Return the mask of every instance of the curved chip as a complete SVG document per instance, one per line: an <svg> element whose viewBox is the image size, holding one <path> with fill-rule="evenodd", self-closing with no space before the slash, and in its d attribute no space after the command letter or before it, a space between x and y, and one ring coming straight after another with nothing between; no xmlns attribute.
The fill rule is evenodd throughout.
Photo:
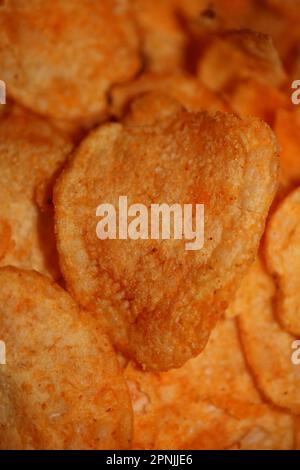
<svg viewBox="0 0 300 470"><path fill-rule="evenodd" d="M73 2L66 0L35 0L27 3L22 0L8 0L0 10L0 60L1 78L6 82L8 94L21 104L38 113L54 119L88 123L99 120L107 111L107 92L112 84L121 83L132 78L139 68L138 42L136 31L129 12L127 1L113 0L92 1L88 0L77 0Z"/></svg>
<svg viewBox="0 0 300 470"><path fill-rule="evenodd" d="M165 0L161 1L145 0L132 0L133 13L137 24L140 37L145 66L146 70L154 72L167 72L179 70L184 67L184 54L188 39L182 27L176 8L176 0Z"/></svg>
<svg viewBox="0 0 300 470"><path fill-rule="evenodd" d="M235 445L239 442L240 447L263 449L289 449L293 448L294 428L294 419L286 413L282 413L263 403L250 375L241 350L237 329L233 319L219 322L212 334L207 346L201 355L187 362L182 368L163 373L143 372L131 363L126 368L125 375L132 397L135 424L134 431L133 447L139 449L224 449Z"/></svg>
<svg viewBox="0 0 300 470"><path fill-rule="evenodd" d="M37 273L9 267L0 269L0 338L6 343L6 365L0 365L0 422L1 430L0 449L122 449L128 447L131 439L131 406L127 387L119 369L115 355L107 339L98 328L95 334L89 323L82 316L75 303L65 291Z"/></svg>
<svg viewBox="0 0 300 470"><path fill-rule="evenodd" d="M300 268L300 187L286 197L272 216L268 224L266 234L266 258L269 270L275 279L278 289L275 296L276 302L276 314L280 322L285 329L292 334L300 336L300 294L299 290Z"/></svg>
<svg viewBox="0 0 300 470"><path fill-rule="evenodd" d="M111 94L111 113L118 118L124 116L131 102L138 97L146 93L161 93L176 100L185 108L189 111L198 111L202 110L219 111L228 111L228 107L222 99L215 93L211 91L199 81L190 75L181 73L171 74L157 74L145 73L130 83L114 87Z"/></svg>
<svg viewBox="0 0 300 470"><path fill-rule="evenodd" d="M296 111L291 111L283 109L278 109L274 125L274 130L278 139L279 144L281 148L280 157L280 167L282 183L289 187L292 187L300 184L300 118Z"/></svg>
<svg viewBox="0 0 300 470"><path fill-rule="evenodd" d="M131 102L128 110L122 121L127 125L153 125L158 121L166 119L175 114L183 110L182 106L175 100L169 96L158 92L151 92L139 96Z"/></svg>
<svg viewBox="0 0 300 470"><path fill-rule="evenodd" d="M207 47L200 60L198 66L198 76L206 86L215 91L221 91L230 88L240 80L250 79L254 79L267 85L278 86L282 85L286 77L283 67L276 49L274 47L271 38L264 34L248 30L232 30L217 34Z"/></svg>
<svg viewBox="0 0 300 470"><path fill-rule="evenodd" d="M259 260L251 269L243 282L243 289L239 290L241 311L238 317L238 324L247 361L254 375L256 382L260 389L274 404L298 414L300 413L300 366L293 363L293 345L295 338L281 328L274 315L273 302L275 291L275 286L270 277Z"/></svg>
<svg viewBox="0 0 300 470"><path fill-rule="evenodd" d="M202 350L216 321L225 309L239 279L254 258L264 227L265 219L276 189L277 167L277 147L273 134L266 125L255 119L242 120L232 115L182 112L153 126L123 126L119 124L105 125L94 132L83 142L58 181L55 192L56 229L61 268L68 287L79 303L105 319L115 344L145 367L162 370L178 367ZM204 247L193 251L186 251L186 239L161 240L161 230L159 239L141 239L114 239L98 240L96 233L97 222L96 208L103 203L113 204L118 212L119 196L128 197L128 206L136 203L143 204L150 213L152 204L205 204L205 225ZM117 232L120 226L116 220Z"/></svg>
<svg viewBox="0 0 300 470"><path fill-rule="evenodd" d="M0 120L0 231L1 235L0 250L0 266L9 265L25 268L34 269L58 279L61 275L58 266L54 235L53 216L50 211L44 212L40 210L35 200L36 196L43 206L51 196L53 181L72 148L69 141L61 136L50 127L48 123L19 108L14 108L9 114Z"/></svg>
<svg viewBox="0 0 300 470"><path fill-rule="evenodd" d="M268 124L273 125L279 109L289 108L290 104L289 97L286 96L275 87L257 81L252 79L247 80L239 81L236 86L226 92L225 97L234 112L235 112L242 116L256 116L267 122Z"/></svg>

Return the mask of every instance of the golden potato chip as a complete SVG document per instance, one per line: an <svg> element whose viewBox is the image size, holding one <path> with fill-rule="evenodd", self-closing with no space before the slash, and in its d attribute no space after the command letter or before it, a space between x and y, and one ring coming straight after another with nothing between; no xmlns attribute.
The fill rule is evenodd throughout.
<svg viewBox="0 0 300 470"><path fill-rule="evenodd" d="M121 83L133 77L139 67L138 45L137 34L127 7L127 1L111 0L92 1L88 0L77 0L73 2L66 0L35 0L27 3L22 0L8 0L0 10L0 60L1 78L6 82L8 94L21 104L41 114L54 119L72 121L76 123L89 123L99 120L107 111L107 92L112 84Z"/></svg>
<svg viewBox="0 0 300 470"><path fill-rule="evenodd" d="M297 0L264 0L264 3L269 6L277 10L280 14L284 14L292 18L293 19L298 19L300 18L299 5L299 1Z"/></svg>
<svg viewBox="0 0 300 470"><path fill-rule="evenodd" d="M60 178L55 190L56 230L61 269L69 289L80 304L105 319L115 345L149 369L166 370L179 366L202 350L217 319L225 309L239 279L253 260L263 231L266 217L276 189L277 167L277 146L273 135L268 126L255 119L241 119L233 115L183 112L152 126L124 126L120 124L105 125L92 133L81 145ZM120 196L125 196L128 206L136 203L143 204L148 214L152 204L167 204L169 208L174 204L205 204L205 224L204 247L187 252L184 239L161 240L161 230L158 239L151 239L151 234L133 239L117 235L120 227L116 220L116 239L98 239L96 231L99 220L96 216L97 206L108 203L118 210Z"/></svg>
<svg viewBox="0 0 300 470"><path fill-rule="evenodd" d="M281 180L286 184L291 185L300 184L300 117L296 112L283 109L278 109L274 125L274 130L278 139L279 144L281 148L280 159Z"/></svg>
<svg viewBox="0 0 300 470"><path fill-rule="evenodd" d="M182 68L184 64L184 55L187 39L182 28L175 9L174 0L161 0L157 1L149 0L132 0L133 11L138 27L141 39L142 51L144 55L145 66L147 70L155 72L169 72L172 70L177 70Z"/></svg>
<svg viewBox="0 0 300 470"><path fill-rule="evenodd" d="M134 412L134 432L133 447L140 449L225 449L239 442L241 446L262 449L289 449L293 447L294 429L294 419L287 414L282 413L263 403L248 371L241 349L236 326L232 319L219 322L212 334L207 346L201 355L189 361L180 369L159 373L143 372L131 363L126 367L125 376L131 393Z"/></svg>
<svg viewBox="0 0 300 470"><path fill-rule="evenodd" d="M300 450L300 418L299 416L295 418L295 450Z"/></svg>
<svg viewBox="0 0 300 470"><path fill-rule="evenodd" d="M173 75L169 74L160 75L147 73L142 75L134 81L128 84L117 86L112 90L111 99L112 102L111 109L112 114L118 118L122 117L128 108L132 100L143 94L153 92L162 93L176 100L185 108L190 111L210 110L213 111L228 111L228 105L215 93L211 91L192 76L183 73Z"/></svg>
<svg viewBox="0 0 300 470"><path fill-rule="evenodd" d="M276 302L275 308L276 314L280 322L285 329L292 334L296 335L300 335L300 294L299 290L300 268L300 187L286 197L272 216L267 227L266 236L266 248L265 252L268 267L275 280L277 287L275 298Z"/></svg>
<svg viewBox="0 0 300 470"><path fill-rule="evenodd" d="M278 54L269 36L249 30L235 30L222 33L215 36L208 46L199 62L198 69L198 76L206 86L215 91L221 91L230 88L239 81L248 79L252 79L275 87L281 85L286 78L286 76Z"/></svg>
<svg viewBox="0 0 300 470"><path fill-rule="evenodd" d="M0 424L1 428L0 449L122 449L128 447L131 439L131 406L128 391L113 351L107 339L98 328L94 331L82 316L76 305L67 293L44 277L32 271L25 271L9 267L0 269L0 336L6 345L6 365L0 365Z"/></svg>
<svg viewBox="0 0 300 470"><path fill-rule="evenodd" d="M182 106L175 100L171 97L158 92L151 92L139 96L130 103L129 109L122 121L127 125L154 125L158 120L163 120L173 115L182 111Z"/></svg>
<svg viewBox="0 0 300 470"><path fill-rule="evenodd" d="M256 116L267 122L268 124L273 125L279 109L289 108L290 102L289 98L276 88L266 84L251 79L249 80L244 80L237 83L236 86L226 92L225 96L233 111L242 116Z"/></svg>
<svg viewBox="0 0 300 470"><path fill-rule="evenodd" d="M262 264L259 260L251 269L243 282L243 288L239 292L241 296L240 305L241 311L237 318L243 346L247 361L259 388L274 404L300 414L300 366L293 363L293 345L295 338L281 328L274 315L273 300L276 291L272 279L267 273Z"/></svg>
<svg viewBox="0 0 300 470"><path fill-rule="evenodd" d="M26 111L14 108L9 114L0 120L0 231L1 235L0 250L0 266L11 265L24 268L33 269L52 276L58 279L60 275L58 266L54 235L53 216L50 212L42 212L35 201L36 192L39 192L39 199L50 197L53 180L60 169L71 149L71 144L51 128L48 123Z"/></svg>

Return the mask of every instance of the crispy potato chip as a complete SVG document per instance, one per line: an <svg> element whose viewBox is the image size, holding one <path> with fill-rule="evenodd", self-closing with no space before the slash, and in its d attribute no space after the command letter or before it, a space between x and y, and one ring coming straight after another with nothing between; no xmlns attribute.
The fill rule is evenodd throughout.
<svg viewBox="0 0 300 470"><path fill-rule="evenodd" d="M125 1L111 0L92 1L88 0L77 0L73 2L66 0L35 0L27 3L22 0L8 0L0 10L0 60L1 78L6 81L8 94L23 105L45 116L60 120L73 121L77 124L94 122L104 116L107 110L107 92L112 84L121 83L133 77L139 68L138 44L136 32Z"/></svg>
<svg viewBox="0 0 300 470"><path fill-rule="evenodd" d="M28 112L14 108L11 113L0 120L0 231L1 235L0 250L0 266L8 265L8 264L23 268L34 269L58 279L61 275L59 270L55 244L53 218L51 212L42 212L35 201L35 197L38 191L40 200L51 197L51 192L53 180L60 169L71 149L71 143L56 132L43 120L34 116Z"/></svg>
<svg viewBox="0 0 300 470"><path fill-rule="evenodd" d="M233 111L242 116L256 116L267 122L268 124L273 125L279 109L289 108L290 102L289 98L276 88L251 79L242 81L241 81L234 87L226 92L225 96Z"/></svg>
<svg viewBox="0 0 300 470"><path fill-rule="evenodd" d="M122 121L127 125L154 125L158 120L163 120L179 112L183 109L179 103L171 97L158 92L152 92L140 95L130 103L129 110Z"/></svg>
<svg viewBox="0 0 300 470"><path fill-rule="evenodd" d="M275 9L281 14L287 15L288 16L293 19L300 19L299 5L299 1L297 0L263 0L265 4Z"/></svg>
<svg viewBox="0 0 300 470"><path fill-rule="evenodd" d="M241 296L240 304L242 311L237 319L243 346L248 363L254 375L257 384L262 392L275 404L296 413L300 413L300 367L292 363L293 343L295 338L281 328L274 315L273 300L276 291L272 280L259 260L251 269L243 282L243 288L239 292Z"/></svg>
<svg viewBox="0 0 300 470"><path fill-rule="evenodd" d="M291 185L300 184L300 116L294 111L290 111L282 109L278 109L274 126L274 130L281 148L280 159L280 163L281 179L284 184Z"/></svg>
<svg viewBox="0 0 300 470"><path fill-rule="evenodd" d="M255 119L240 119L234 115L182 112L153 126L123 126L119 124L105 125L94 132L82 143L60 178L55 190L56 229L61 268L68 287L79 303L106 320L109 331L116 345L147 368L161 370L178 367L202 350L217 319L225 309L239 279L253 260L263 231L266 217L276 189L277 167L277 146L273 135L268 126ZM128 196L128 206L134 203L144 204L149 212L151 204L205 204L205 228L204 247L197 251L186 251L185 240L130 239L98 240L96 233L97 222L96 209L100 204L109 203L118 208L119 196Z"/></svg>
<svg viewBox="0 0 300 470"><path fill-rule="evenodd" d="M132 0L133 11L136 19L140 35L146 70L154 72L169 72L173 70L180 70L183 66L184 55L187 39L182 28L175 9L174 0L161 0L157 1L149 0Z"/></svg>
<svg viewBox="0 0 300 470"><path fill-rule="evenodd" d="M134 412L134 434L133 447L140 449L225 449L239 442L241 446L262 449L292 449L294 436L293 419L287 414L276 411L270 406L263 403L248 371L241 349L236 326L232 319L219 322L212 334L207 346L201 355L187 362L182 368L163 373L143 372L131 363L126 368L125 375L131 393Z"/></svg>
<svg viewBox="0 0 300 470"><path fill-rule="evenodd" d="M276 301L276 314L280 322L285 329L292 334L300 336L300 294L299 290L300 268L300 187L287 196L287 198L280 205L272 216L267 227L266 236L266 248L265 253L268 266L270 272L274 277L277 287L275 299Z"/></svg>
<svg viewBox="0 0 300 470"><path fill-rule="evenodd" d="M230 88L239 81L248 79L252 79L275 87L280 85L285 81L286 76L279 57L270 37L261 33L248 30L233 30L216 35L207 48L199 62L198 69L198 76L206 86L215 91L221 91Z"/></svg>
<svg viewBox="0 0 300 470"><path fill-rule="evenodd" d="M295 418L295 450L300 450L300 418L299 416Z"/></svg>
<svg viewBox="0 0 300 470"><path fill-rule="evenodd" d="M122 117L130 105L131 101L143 94L153 92L162 93L176 100L185 108L190 111L210 110L213 111L228 111L229 107L225 103L217 94L211 91L197 80L191 76L186 74L174 74L176 75L167 74L161 75L148 73L141 76L131 83L115 87L112 91L111 98L112 103L111 110L112 114L118 118Z"/></svg>
<svg viewBox="0 0 300 470"><path fill-rule="evenodd" d="M0 424L1 428L0 449L122 449L128 447L131 437L131 406L127 388L118 366L116 358L107 338L99 330L95 332L81 315L76 305L67 293L44 277L32 271L24 271L9 267L0 269L0 336L6 345L6 365L0 365Z"/></svg>

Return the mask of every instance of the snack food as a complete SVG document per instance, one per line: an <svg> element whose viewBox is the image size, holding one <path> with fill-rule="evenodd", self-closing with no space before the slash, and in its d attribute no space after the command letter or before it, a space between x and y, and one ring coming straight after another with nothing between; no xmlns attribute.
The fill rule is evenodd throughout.
<svg viewBox="0 0 300 470"><path fill-rule="evenodd" d="M107 112L107 93L112 84L120 83L133 77L139 68L138 40L136 30L126 1L110 0L93 1L87 0L35 0L28 2L20 0L8 0L0 10L0 66L2 79L6 81L8 94L18 102L34 111L50 118L74 122L79 125L89 125L102 119Z"/></svg>
<svg viewBox="0 0 300 470"><path fill-rule="evenodd" d="M60 178L55 189L55 203L57 242L61 268L69 290L80 304L106 319L109 331L116 345L147 368L163 370L179 366L202 350L215 323L229 301L238 281L253 260L264 226L266 216L276 188L277 166L277 147L273 135L267 126L255 119L242 120L232 115L203 113L193 114L184 111L152 126L141 127L112 124L104 126L93 133L82 143ZM148 207L153 203L179 204L194 203L205 203L205 245L200 251L186 252L183 240L98 240L96 233L96 207L106 202L116 206L119 196L128 195L128 204L139 203Z"/></svg>
<svg viewBox="0 0 300 470"><path fill-rule="evenodd" d="M125 374L132 397L135 425L134 429L133 448L148 449L225 449L234 446L247 449L255 448L262 449L289 449L293 448L294 432L294 421L292 417L275 409L262 401L247 367L241 349L236 326L234 320L221 320L215 328L203 353L196 358L189 361L180 369L158 373L144 372L132 363L126 367Z"/></svg>
<svg viewBox="0 0 300 470"><path fill-rule="evenodd" d="M265 244L266 248L265 253L269 271L273 276L277 286L275 300L275 310L277 317L284 328L293 335L300 336L300 310L299 287L300 265L300 188L297 189L288 195L272 215L271 219L267 227Z"/></svg>
<svg viewBox="0 0 300 470"><path fill-rule="evenodd" d="M286 75L281 62L277 51L274 47L271 39L269 36L249 30L234 30L221 33L216 35L207 47L199 62L198 71L198 76L206 86L215 91L219 91L227 89L233 86L240 81L247 79L254 79L260 82L273 86L278 86L283 84L286 78Z"/></svg>
<svg viewBox="0 0 300 470"><path fill-rule="evenodd" d="M22 109L14 107L10 112L0 120L0 234L0 266L11 265L24 268L35 269L56 279L60 278L54 233L53 212L41 210L38 204L43 208L47 203L51 203L53 182L65 161L72 147L71 143L52 128L46 121Z"/></svg>
<svg viewBox="0 0 300 470"><path fill-rule="evenodd" d="M275 291L274 282L265 269L261 261L257 261L243 282L243 288L240 288L240 305L242 310L238 316L238 323L243 347L247 361L255 378L256 383L265 396L275 404L296 414L300 413L300 397L299 393L300 381L300 367L292 363L292 347L295 337L285 331L276 320L274 313L273 302Z"/></svg>
<svg viewBox="0 0 300 470"><path fill-rule="evenodd" d="M0 269L0 336L6 344L7 356L6 366L1 365L0 374L0 418L1 430L0 449L101 449L128 448L131 437L131 406L127 389L108 340L98 328L94 328L85 318L69 295L62 289L46 278L34 272L9 267Z"/></svg>
<svg viewBox="0 0 300 470"><path fill-rule="evenodd" d="M202 110L219 111L227 111L230 109L219 95L213 92L194 77L186 73L162 74L145 73L130 83L114 87L111 93L111 111L112 115L119 119L125 115L131 102L138 97L146 93L161 93L172 98L177 101L185 108L189 111L198 111Z"/></svg>

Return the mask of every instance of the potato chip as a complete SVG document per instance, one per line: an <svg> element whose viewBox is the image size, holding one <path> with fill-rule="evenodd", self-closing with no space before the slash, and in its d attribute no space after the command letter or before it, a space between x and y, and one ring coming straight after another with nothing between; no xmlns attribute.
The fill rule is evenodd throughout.
<svg viewBox="0 0 300 470"><path fill-rule="evenodd" d="M138 40L135 28L128 10L126 1L114 0L103 0L99 1L79 0L72 2L68 0L35 0L27 3L22 0L8 0L0 11L0 60L1 78L6 82L8 94L21 104L40 114L56 119L90 124L104 117L107 111L107 92L112 84L121 83L133 77L139 68Z"/></svg>
<svg viewBox="0 0 300 470"><path fill-rule="evenodd" d="M295 450L300 450L300 418L299 416L295 418Z"/></svg>
<svg viewBox="0 0 300 470"><path fill-rule="evenodd" d="M273 125L279 109L289 108L290 104L289 98L276 88L251 79L247 80L241 81L234 87L226 92L225 97L234 112L235 112L242 116L256 116L267 122L268 124Z"/></svg>
<svg viewBox="0 0 300 470"><path fill-rule="evenodd" d="M127 125L153 125L158 121L163 120L183 110L182 109L181 105L171 97L158 92L151 92L143 95L140 95L130 103L129 110L122 121Z"/></svg>
<svg viewBox="0 0 300 470"><path fill-rule="evenodd" d="M0 249L0 266L9 265L36 270L58 279L61 275L58 266L54 235L53 214L49 212L42 212L35 201L38 190L41 202L45 203L44 199L51 197L52 183L71 149L71 145L69 141L61 136L50 127L48 123L26 111L14 108L11 113L0 120L0 232L1 236Z"/></svg>
<svg viewBox="0 0 300 470"><path fill-rule="evenodd" d="M238 441L240 446L262 449L292 449L294 436L293 419L288 414L282 413L263 403L248 371L241 349L236 326L234 320L224 320L219 322L212 334L207 346L201 355L187 362L182 368L163 373L143 372L131 363L126 367L125 374L132 397L134 413L134 434L133 447L140 449L223 449L235 445Z"/></svg>
<svg viewBox="0 0 300 470"><path fill-rule="evenodd" d="M9 267L0 269L0 336L6 345L6 365L0 365L0 422L1 428L0 449L122 449L128 447L131 439L131 418L132 412L128 391L113 351L107 339L99 329L94 331L86 321L69 295L62 289L37 273Z"/></svg>
<svg viewBox="0 0 300 470"><path fill-rule="evenodd" d="M296 413L300 413L300 366L293 363L292 358L294 337L282 329L274 315L273 301L275 293L275 287L271 277L267 273L260 260L252 268L243 282L243 288L239 291L241 296L240 303L241 312L237 319L246 358L260 390L276 405Z"/></svg>
<svg viewBox="0 0 300 470"><path fill-rule="evenodd" d="M215 91L220 91L229 89L240 80L252 79L275 87L285 83L286 75L277 52L269 36L249 30L233 30L216 35L207 48L199 62L198 71L198 76L207 87Z"/></svg>
<svg viewBox="0 0 300 470"><path fill-rule="evenodd" d="M282 109L278 109L274 126L274 130L281 148L280 159L281 180L286 184L292 186L296 184L300 184L300 117L296 112Z"/></svg>
<svg viewBox="0 0 300 470"><path fill-rule="evenodd" d="M275 295L276 305L276 314L280 322L285 329L292 334L296 335L300 335L300 296L299 289L300 267L300 187L290 194L284 200L273 214L267 227L266 236L266 258L269 270L276 282L278 288Z"/></svg>
<svg viewBox="0 0 300 470"><path fill-rule="evenodd" d="M142 49L146 70L154 72L169 72L173 70L180 70L184 64L184 55L187 39L182 28L175 9L174 0L162 0L158 1L148 0L132 0L133 11L136 19L141 39Z"/></svg>
<svg viewBox="0 0 300 470"><path fill-rule="evenodd" d="M228 111L229 108L221 98L206 87L193 77L187 74L152 74L148 73L142 75L134 81L128 84L117 86L112 91L111 99L112 103L111 107L111 111L114 116L118 118L122 117L128 109L132 100L143 94L153 92L161 93L176 100L185 108L190 111L210 110L215 111Z"/></svg>
<svg viewBox="0 0 300 470"><path fill-rule="evenodd" d="M265 219L276 189L277 167L277 146L273 135L268 126L255 119L240 119L234 115L182 112L152 126L123 126L119 124L104 125L94 132L82 143L60 178L55 190L56 229L60 263L68 288L80 304L105 318L114 343L126 353L148 368L162 370L178 367L202 350L217 319L225 309L239 279L253 260L264 228ZM128 205L139 203L151 211L151 204L205 204L205 235L203 249L187 252L184 239L151 239L151 235L146 239L98 239L96 233L97 222L96 207L107 202L117 208L120 196L128 197Z"/></svg>

